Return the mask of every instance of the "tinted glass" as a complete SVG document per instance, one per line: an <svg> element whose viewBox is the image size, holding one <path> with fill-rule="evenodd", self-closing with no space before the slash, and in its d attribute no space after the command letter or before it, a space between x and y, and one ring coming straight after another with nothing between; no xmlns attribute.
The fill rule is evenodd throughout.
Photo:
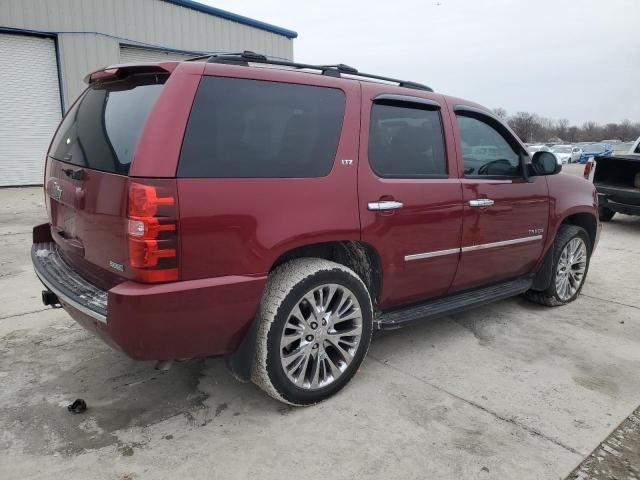
<svg viewBox="0 0 640 480"><path fill-rule="evenodd" d="M216 77L204 77L199 87L190 116L183 144L178 171L180 177L245 177L318 177L327 175L332 167L341 130L344 108L344 93L340 90L320 87L253 80Z"/></svg>
<svg viewBox="0 0 640 480"><path fill-rule="evenodd" d="M466 176L521 176L520 158L518 153L494 127L483 121L472 117L457 115L457 121L460 132L464 164L464 171Z"/></svg>
<svg viewBox="0 0 640 480"><path fill-rule="evenodd" d="M90 86L65 117L53 141L49 155L58 160L94 169L116 173L127 174L143 127L150 110L158 97L167 77L154 74L130 76L123 80L95 83Z"/></svg>
<svg viewBox="0 0 640 480"><path fill-rule="evenodd" d="M634 153L640 153L640 142L639 142L634 151Z"/></svg>
<svg viewBox="0 0 640 480"><path fill-rule="evenodd" d="M396 105L374 104L372 108L369 141L369 161L372 169L379 177L398 178L415 178L437 176L446 176L446 165L443 142L443 135L439 111L422 109Z"/></svg>

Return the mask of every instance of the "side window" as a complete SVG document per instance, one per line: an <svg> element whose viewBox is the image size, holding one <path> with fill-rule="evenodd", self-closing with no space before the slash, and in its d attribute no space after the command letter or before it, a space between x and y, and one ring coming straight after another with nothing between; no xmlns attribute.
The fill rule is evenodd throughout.
<svg viewBox="0 0 640 480"><path fill-rule="evenodd" d="M385 178L412 178L447 177L447 172L443 141L443 134L439 111L410 107L405 104L385 104L375 103L372 108L369 136L369 162L372 169L378 176Z"/></svg>
<svg viewBox="0 0 640 480"><path fill-rule="evenodd" d="M484 121L473 117L457 114L457 121L460 132L465 176L501 176L518 177L522 175L519 151L512 146L498 130Z"/></svg>
<svg viewBox="0 0 640 480"><path fill-rule="evenodd" d="M344 93L339 89L255 80L206 76L202 79L196 95L185 133L178 169L178 177L241 178L293 178L326 176L333 166L343 121L345 102Z"/></svg>

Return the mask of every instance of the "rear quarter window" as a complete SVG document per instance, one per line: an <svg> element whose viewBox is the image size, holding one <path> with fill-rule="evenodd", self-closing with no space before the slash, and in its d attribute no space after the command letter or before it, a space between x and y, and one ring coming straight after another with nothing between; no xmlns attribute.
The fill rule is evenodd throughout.
<svg viewBox="0 0 640 480"><path fill-rule="evenodd" d="M128 174L133 155L145 123L151 109L158 97L167 77L166 75L149 74L131 75L121 80L93 83L83 94L64 118L53 140L49 156L57 160L89 168L113 173Z"/></svg>
<svg viewBox="0 0 640 480"><path fill-rule="evenodd" d="M178 170L178 177L243 178L256 178L319 177L328 175L333 165L343 121L345 98L341 90L331 88L244 79L204 76L196 95L184 138Z"/></svg>

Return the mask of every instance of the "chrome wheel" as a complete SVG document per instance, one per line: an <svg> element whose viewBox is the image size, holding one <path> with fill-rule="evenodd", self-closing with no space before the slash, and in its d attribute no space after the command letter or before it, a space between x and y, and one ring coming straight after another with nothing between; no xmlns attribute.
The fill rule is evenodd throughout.
<svg viewBox="0 0 640 480"><path fill-rule="evenodd" d="M555 283L557 296L563 301L567 301L575 295L583 282L587 265L587 249L585 243L581 238L575 237L566 244L560 255L557 266Z"/></svg>
<svg viewBox="0 0 640 480"><path fill-rule="evenodd" d="M342 285L334 284L325 284L308 291L290 312L284 327L280 343L280 358L282 367L289 380L298 387L307 390L315 390L329 385L342 375L354 358L361 340L363 325L362 312L358 301L352 291Z"/></svg>

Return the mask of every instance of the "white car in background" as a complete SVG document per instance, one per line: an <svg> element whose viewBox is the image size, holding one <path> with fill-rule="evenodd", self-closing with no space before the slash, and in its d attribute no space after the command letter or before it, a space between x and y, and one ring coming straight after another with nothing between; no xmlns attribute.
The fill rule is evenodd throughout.
<svg viewBox="0 0 640 480"><path fill-rule="evenodd" d="M542 151L547 151L553 153L556 158L558 165L562 165L562 161L560 159L550 148L543 144L535 144L531 145L527 145L527 149L531 157L535 152Z"/></svg>
<svg viewBox="0 0 640 480"><path fill-rule="evenodd" d="M528 151L532 156L534 152L542 151L550 151L550 150L546 145L542 144L526 144L526 147Z"/></svg>
<svg viewBox="0 0 640 480"><path fill-rule="evenodd" d="M582 149L576 146L572 145L555 145L550 149L560 160L562 164L571 163L577 162L582 154Z"/></svg>

